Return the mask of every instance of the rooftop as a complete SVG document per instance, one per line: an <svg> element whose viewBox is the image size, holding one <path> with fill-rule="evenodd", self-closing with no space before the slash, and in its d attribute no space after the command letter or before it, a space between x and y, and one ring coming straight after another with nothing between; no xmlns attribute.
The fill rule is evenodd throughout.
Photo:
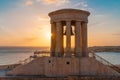
<svg viewBox="0 0 120 80"><path fill-rule="evenodd" d="M90 12L78 9L59 9L61 10L57 10L49 13L48 15L50 16L51 15L64 13L71 13L69 12L74 13L83 13L88 15L89 17L90 13Z"/></svg>

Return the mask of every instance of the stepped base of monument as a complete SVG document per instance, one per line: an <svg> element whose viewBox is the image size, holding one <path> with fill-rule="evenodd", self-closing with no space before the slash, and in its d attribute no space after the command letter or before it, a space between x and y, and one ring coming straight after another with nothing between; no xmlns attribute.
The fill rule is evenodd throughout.
<svg viewBox="0 0 120 80"><path fill-rule="evenodd" d="M7 75L16 76L24 76L28 75L26 76L39 75L43 75L47 77L66 77L70 75L92 75L90 76L95 75L113 75L111 76L116 75L120 75L120 74L108 66L103 64L95 59L95 58L84 57L80 58L76 57L40 57L32 61L31 62L24 65L21 65L12 70L7 73Z"/></svg>
<svg viewBox="0 0 120 80"><path fill-rule="evenodd" d="M78 75L80 76L76 75L78 76L74 76L62 77L47 77L33 76L10 76L4 77L0 77L0 80L120 80L120 76L98 76L92 75L94 76L88 75Z"/></svg>

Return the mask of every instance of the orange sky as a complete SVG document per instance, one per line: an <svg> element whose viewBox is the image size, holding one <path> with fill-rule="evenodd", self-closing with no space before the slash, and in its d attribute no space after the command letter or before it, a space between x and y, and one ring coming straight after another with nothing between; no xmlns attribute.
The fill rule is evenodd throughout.
<svg viewBox="0 0 120 80"><path fill-rule="evenodd" d="M101 2L93 2L96 4L92 4L89 0L84 1L86 0L15 0L17 1L11 0L7 2L3 2L6 0L1 0L0 5L0 46L45 46L50 46L50 36L48 36L50 33L50 18L48 17L48 13L55 10L65 8L70 8L81 9L85 10L90 11L91 15L89 16L88 31L88 45L91 46L119 46L120 44L120 21L119 14L117 7L120 7L115 5L114 6L108 5L106 5ZM109 7L113 8L114 11L109 10ZM112 2L108 2L111 3L117 4L117 1L116 3ZM105 6L104 8L102 7Z"/></svg>

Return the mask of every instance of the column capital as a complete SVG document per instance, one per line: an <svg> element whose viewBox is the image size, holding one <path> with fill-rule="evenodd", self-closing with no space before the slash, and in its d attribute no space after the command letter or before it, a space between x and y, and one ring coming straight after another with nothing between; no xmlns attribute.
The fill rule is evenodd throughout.
<svg viewBox="0 0 120 80"><path fill-rule="evenodd" d="M62 25L61 21L56 21L56 27L62 27Z"/></svg>
<svg viewBox="0 0 120 80"><path fill-rule="evenodd" d="M80 23L81 25L82 21L76 21L76 26L81 26Z"/></svg>
<svg viewBox="0 0 120 80"><path fill-rule="evenodd" d="M71 20L64 20L67 22L71 22Z"/></svg>
<svg viewBox="0 0 120 80"><path fill-rule="evenodd" d="M77 22L83 22L81 21L74 21Z"/></svg>
<svg viewBox="0 0 120 80"><path fill-rule="evenodd" d="M83 24L87 24L89 22L86 22L82 21Z"/></svg>
<svg viewBox="0 0 120 80"><path fill-rule="evenodd" d="M57 23L61 23L61 21L54 21Z"/></svg>
<svg viewBox="0 0 120 80"><path fill-rule="evenodd" d="M71 21L66 21L66 27L70 27L71 25Z"/></svg>
<svg viewBox="0 0 120 80"><path fill-rule="evenodd" d="M61 20L50 20L50 23L54 23L61 22Z"/></svg>

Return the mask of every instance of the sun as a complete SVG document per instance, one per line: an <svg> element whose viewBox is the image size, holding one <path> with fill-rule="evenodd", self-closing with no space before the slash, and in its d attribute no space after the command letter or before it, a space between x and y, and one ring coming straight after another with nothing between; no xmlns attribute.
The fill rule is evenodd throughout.
<svg viewBox="0 0 120 80"><path fill-rule="evenodd" d="M51 33L49 31L46 35L49 40L51 37Z"/></svg>

